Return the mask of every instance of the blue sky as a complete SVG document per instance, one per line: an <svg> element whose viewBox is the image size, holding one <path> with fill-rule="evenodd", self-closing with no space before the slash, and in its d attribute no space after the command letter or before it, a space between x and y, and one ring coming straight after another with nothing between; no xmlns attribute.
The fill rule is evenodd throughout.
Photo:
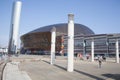
<svg viewBox="0 0 120 80"><path fill-rule="evenodd" d="M20 36L28 32L40 27L53 24L62 23L67 23L68 21L68 16L66 16L70 13L73 13L75 16L75 23L79 23L87 26L91 29L97 34L112 33L120 33L120 0L21 0L22 2L22 10L21 15L19 32ZM0 0L0 46L6 47L8 44L10 24L12 9L12 5L15 0Z"/></svg>

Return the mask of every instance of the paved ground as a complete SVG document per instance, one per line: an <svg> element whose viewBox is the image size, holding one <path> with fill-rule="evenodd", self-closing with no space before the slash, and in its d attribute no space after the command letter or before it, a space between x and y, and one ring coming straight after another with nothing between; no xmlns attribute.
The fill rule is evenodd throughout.
<svg viewBox="0 0 120 80"><path fill-rule="evenodd" d="M2 80L2 75L5 64L6 63L1 60L0 63L0 80Z"/></svg>
<svg viewBox="0 0 120 80"><path fill-rule="evenodd" d="M75 60L74 63L74 72L67 72L66 69L67 65L67 61L66 58L61 57L57 57L54 65L50 65L49 62L50 64L50 59L49 57L37 56L32 57L28 56L27 57L23 56L18 57L20 58L16 58L12 59L15 61L16 60L21 62L19 66L20 70L22 71L26 71L32 80L120 80L120 63L118 64L111 60L110 62L110 60L106 62L103 62L102 64L102 68L99 68L98 66L98 62L83 61L79 60Z"/></svg>
<svg viewBox="0 0 120 80"><path fill-rule="evenodd" d="M3 74L3 79L1 80L31 80L31 79L27 74L25 71L20 71L18 66L19 62L10 62L6 64Z"/></svg>

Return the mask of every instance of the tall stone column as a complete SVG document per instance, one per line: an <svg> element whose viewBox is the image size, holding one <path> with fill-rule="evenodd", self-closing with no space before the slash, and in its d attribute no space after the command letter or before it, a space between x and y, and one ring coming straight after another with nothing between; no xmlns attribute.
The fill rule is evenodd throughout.
<svg viewBox="0 0 120 80"><path fill-rule="evenodd" d="M94 59L94 39L92 39L91 44L91 60L93 63Z"/></svg>
<svg viewBox="0 0 120 80"><path fill-rule="evenodd" d="M68 72L72 72L74 68L73 69L74 65L74 62L73 64L74 58L74 15L72 14L68 14L68 53L67 51L68 57L68 63L67 70Z"/></svg>
<svg viewBox="0 0 120 80"><path fill-rule="evenodd" d="M117 38L116 41L116 63L119 63L119 42Z"/></svg>
<svg viewBox="0 0 120 80"><path fill-rule="evenodd" d="M17 51L18 44L18 40L19 26L20 17L22 2L20 1L16 1L15 3L14 1L12 14L11 25L9 37L9 41L8 50L8 54L15 54Z"/></svg>
<svg viewBox="0 0 120 80"><path fill-rule="evenodd" d="M55 58L55 48L56 36L56 28L54 26L51 31L51 64L54 64Z"/></svg>

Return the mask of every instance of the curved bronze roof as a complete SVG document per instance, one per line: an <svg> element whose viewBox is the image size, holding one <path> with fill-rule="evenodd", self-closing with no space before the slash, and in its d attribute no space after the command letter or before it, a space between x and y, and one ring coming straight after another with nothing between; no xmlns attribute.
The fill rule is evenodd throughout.
<svg viewBox="0 0 120 80"><path fill-rule="evenodd" d="M31 33L44 32L50 32L53 26L54 27L56 28L56 32L67 34L67 30L68 24L66 23L62 23L60 24L55 24L42 27L41 27L30 32L27 34ZM88 27L81 24L79 24L75 23L74 25L75 29L74 30L74 34L79 34L83 35L94 34L94 32L89 28Z"/></svg>
<svg viewBox="0 0 120 80"><path fill-rule="evenodd" d="M67 35L67 32L68 28L67 30L68 24L66 23L62 23L60 24L49 25L47 26L41 27L30 32L21 36L21 39L24 45L24 48L29 49L41 49L39 48L43 49L43 48L47 50L51 49L50 48L51 38L51 34L50 34L53 27L57 28L56 29L56 34L57 32L56 36L58 36L57 39L58 42L56 42L60 44L58 46L60 45L61 41L61 37L60 37L62 34ZM92 31L92 30L85 26L84 25L75 23L74 26L75 27L74 30L74 35L84 35L88 36L86 35L91 35L95 33Z"/></svg>

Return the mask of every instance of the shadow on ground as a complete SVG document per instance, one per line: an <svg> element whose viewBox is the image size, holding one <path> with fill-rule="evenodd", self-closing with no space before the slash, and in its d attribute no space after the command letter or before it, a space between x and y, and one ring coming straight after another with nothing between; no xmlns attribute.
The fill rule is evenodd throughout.
<svg viewBox="0 0 120 80"><path fill-rule="evenodd" d="M55 66L66 71L67 69L63 67L56 64L53 65Z"/></svg>
<svg viewBox="0 0 120 80"><path fill-rule="evenodd" d="M103 74L101 75L115 80L120 80L120 74L111 74L107 73L109 74Z"/></svg>
<svg viewBox="0 0 120 80"><path fill-rule="evenodd" d="M67 70L67 69L58 65L54 64L53 65L61 69L66 70ZM51 63L48 61L43 60L43 62L45 62L49 64Z"/></svg>
<svg viewBox="0 0 120 80"><path fill-rule="evenodd" d="M104 80L104 79L90 74L82 71L80 71L76 69L73 70L78 73L79 73L92 78L98 80ZM67 69L66 68L56 64L53 65L63 70L67 71ZM50 64L50 62L43 60L45 62L49 64Z"/></svg>
<svg viewBox="0 0 120 80"><path fill-rule="evenodd" d="M42 61L47 63L50 64L50 62L43 60Z"/></svg>
<svg viewBox="0 0 120 80"><path fill-rule="evenodd" d="M94 79L99 80L106 80L104 79L99 77L85 72L75 69L73 70L78 73L79 73ZM107 73L109 74L102 74L102 76L112 79L116 80L120 80L120 74L111 74ZM63 70L67 71L68 70L64 67L60 65L56 64L53 65ZM48 61L43 60L43 62L45 62L49 64L51 63Z"/></svg>
<svg viewBox="0 0 120 80"><path fill-rule="evenodd" d="M98 80L104 80L104 79L90 74L85 72L74 69L74 71L84 75L92 78Z"/></svg>

